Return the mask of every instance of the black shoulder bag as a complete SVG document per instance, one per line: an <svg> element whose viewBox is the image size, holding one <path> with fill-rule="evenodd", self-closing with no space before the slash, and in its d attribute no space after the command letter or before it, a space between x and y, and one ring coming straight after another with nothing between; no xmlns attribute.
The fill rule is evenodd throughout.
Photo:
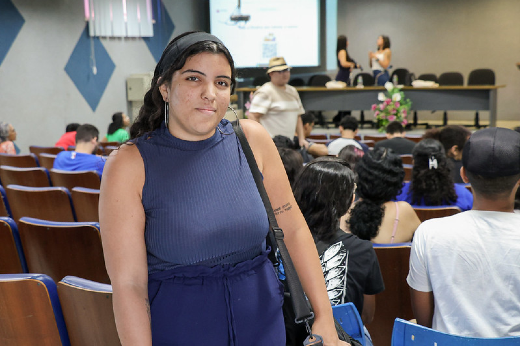
<svg viewBox="0 0 520 346"><path fill-rule="evenodd" d="M271 251L269 257L275 267L279 265L278 261L275 255L278 249L284 267L288 291L285 295L286 299L289 294L294 312L294 324L298 324L305 323L308 336L304 341L302 345L323 345L323 341L320 335L311 334L311 325L314 315L309 306L298 276L293 264L291 258L283 240L284 236L282 229L279 228L267 193L263 184L263 180L252 151L249 145L246 137L238 121L233 123L234 130L240 142L267 213L270 226L270 231L266 239L267 245L271 247ZM340 340L346 341L351 343L356 341L349 336L335 320L336 327ZM288 326L288 323L293 323L292 319L288 319L284 316L286 323L286 328L290 328L293 330L299 329L298 326ZM284 315L288 310L284 309Z"/></svg>

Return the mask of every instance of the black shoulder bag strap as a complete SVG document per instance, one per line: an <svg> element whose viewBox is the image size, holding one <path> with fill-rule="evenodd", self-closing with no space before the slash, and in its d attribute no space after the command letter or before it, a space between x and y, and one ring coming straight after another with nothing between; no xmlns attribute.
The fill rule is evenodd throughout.
<svg viewBox="0 0 520 346"><path fill-rule="evenodd" d="M234 130L240 142L256 184L266 210L268 216L270 227L270 231L266 241L271 247L271 254L270 258L274 265L278 265L275 254L278 247L284 268L288 287L293 305L296 318L294 322L299 323L305 322L310 335L309 320L313 319L314 315L307 303L302 286L287 249L283 240L284 236L282 229L278 227L274 213L263 183L263 179L253 154L246 137L238 121L233 123Z"/></svg>

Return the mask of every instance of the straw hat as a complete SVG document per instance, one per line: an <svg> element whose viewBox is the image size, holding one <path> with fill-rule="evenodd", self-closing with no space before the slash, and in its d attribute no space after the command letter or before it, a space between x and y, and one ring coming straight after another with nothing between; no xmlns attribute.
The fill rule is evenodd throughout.
<svg viewBox="0 0 520 346"><path fill-rule="evenodd" d="M286 64L284 57L272 57L269 62L269 66L267 72L268 75L270 72L286 70L291 68Z"/></svg>

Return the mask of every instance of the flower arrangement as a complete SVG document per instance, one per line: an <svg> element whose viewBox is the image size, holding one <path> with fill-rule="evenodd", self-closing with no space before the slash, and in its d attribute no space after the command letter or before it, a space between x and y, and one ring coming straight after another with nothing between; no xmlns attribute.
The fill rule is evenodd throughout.
<svg viewBox="0 0 520 346"><path fill-rule="evenodd" d="M404 126L408 123L407 117L412 103L409 99L405 98L404 92L390 81L384 84L387 91L386 94L382 92L378 94L378 99L381 103L372 105L372 110L377 121L378 131L380 132L384 132L389 122L398 121Z"/></svg>

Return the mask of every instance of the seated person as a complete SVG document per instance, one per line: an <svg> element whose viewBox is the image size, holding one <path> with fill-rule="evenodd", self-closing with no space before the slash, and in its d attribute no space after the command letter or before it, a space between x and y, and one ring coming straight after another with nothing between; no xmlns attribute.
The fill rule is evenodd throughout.
<svg viewBox="0 0 520 346"><path fill-rule="evenodd" d="M360 149L359 149L353 145L348 145L341 149L341 150L337 156L338 158L347 162L351 168L352 171L355 172L355 167L364 155L364 151ZM357 174L355 174L356 178L357 181Z"/></svg>
<svg viewBox="0 0 520 346"><path fill-rule="evenodd" d="M401 123L397 121L393 121L388 124L386 128L386 140L379 141L374 144L374 150L382 147L391 149L398 155L410 155L416 143L413 141L405 138L406 132L405 134L404 128Z"/></svg>
<svg viewBox="0 0 520 346"><path fill-rule="evenodd" d="M431 138L439 141L443 146L450 165L451 175L455 183L464 184L460 175L460 169L462 166L462 154L464 146L471 133L469 130L462 126L458 125L449 125L439 129L431 129L425 132L423 139Z"/></svg>
<svg viewBox="0 0 520 346"><path fill-rule="evenodd" d="M381 148L364 155L356 167L356 172L358 176L356 192L359 198L348 216L347 223L341 226L347 226L350 231L361 239L370 240L375 243L393 243L410 242L420 222L419 218L408 202L394 202L402 186L404 175L401 158L389 149Z"/></svg>
<svg viewBox="0 0 520 346"><path fill-rule="evenodd" d="M348 145L353 145L367 153L370 150L366 144L358 142L355 138L358 132L358 123L357 119L352 116L345 116L341 121L339 127L341 134L341 138L336 139L329 143L328 147L328 151L329 155L338 155L342 148Z"/></svg>
<svg viewBox="0 0 520 346"><path fill-rule="evenodd" d="M413 206L457 206L463 211L471 209L473 204L473 197L471 193L463 184L454 184L442 144L438 141L433 139L424 139L416 145L413 152L413 158L414 162L411 182L404 183L402 191L395 200L408 202Z"/></svg>
<svg viewBox="0 0 520 346"><path fill-rule="evenodd" d="M0 153L15 155L17 154L16 148L13 141L11 140L14 132L14 138L16 138L16 133L13 126L11 124L4 122L0 122Z"/></svg>
<svg viewBox="0 0 520 346"><path fill-rule="evenodd" d="M292 187L296 177L299 173L303 167L303 159L300 153L293 149L282 147L277 147L278 151L285 169L289 182Z"/></svg>
<svg viewBox="0 0 520 346"><path fill-rule="evenodd" d="M76 146L75 151L64 151L59 153L54 161L53 168L61 170L72 171L81 171L96 170L101 177L105 163L105 158L92 154L97 150L99 131L95 126L89 124L85 124L78 127L76 135Z"/></svg>
<svg viewBox="0 0 520 346"><path fill-rule="evenodd" d="M67 150L69 146L75 146L76 144L76 132L77 128L81 125L78 123L71 123L66 126L66 133L61 136L59 140L55 143L55 147L62 147L66 150Z"/></svg>
<svg viewBox="0 0 520 346"><path fill-rule="evenodd" d="M354 198L355 182L353 173L346 162L336 158L323 157L316 159L304 167L294 184L294 192L295 198L306 220L315 241L322 265L330 301L333 306L349 302L354 303L363 321L363 325L371 322L375 314L375 294L380 293L385 289L377 257L372 245L369 241L362 240L350 233L345 232L339 228L340 218L347 213Z"/></svg>
<svg viewBox="0 0 520 346"><path fill-rule="evenodd" d="M113 114L112 119L112 123L109 124L107 134L103 140L103 142L116 142L121 143L125 142L129 139L129 135L126 129L124 129L130 125L130 120L126 113L118 112Z"/></svg>
<svg viewBox="0 0 520 346"><path fill-rule="evenodd" d="M466 183L471 183L474 196L473 209L452 216L428 220L422 223L416 232L411 249L410 268L407 280L410 287L413 311L418 324L451 334L474 337L495 338L520 335L520 268L519 264L520 244L520 215L513 212L514 196L520 184L520 134L505 128L488 128L474 132L463 148L461 176Z"/></svg>
<svg viewBox="0 0 520 346"><path fill-rule="evenodd" d="M301 117L303 125L303 130L305 138L309 137L315 125L315 118L312 112L305 112ZM324 156L328 156L328 149L326 145L321 143L317 143L310 141L307 148L307 152L314 157ZM295 139L295 143L300 143L298 138L296 135Z"/></svg>

